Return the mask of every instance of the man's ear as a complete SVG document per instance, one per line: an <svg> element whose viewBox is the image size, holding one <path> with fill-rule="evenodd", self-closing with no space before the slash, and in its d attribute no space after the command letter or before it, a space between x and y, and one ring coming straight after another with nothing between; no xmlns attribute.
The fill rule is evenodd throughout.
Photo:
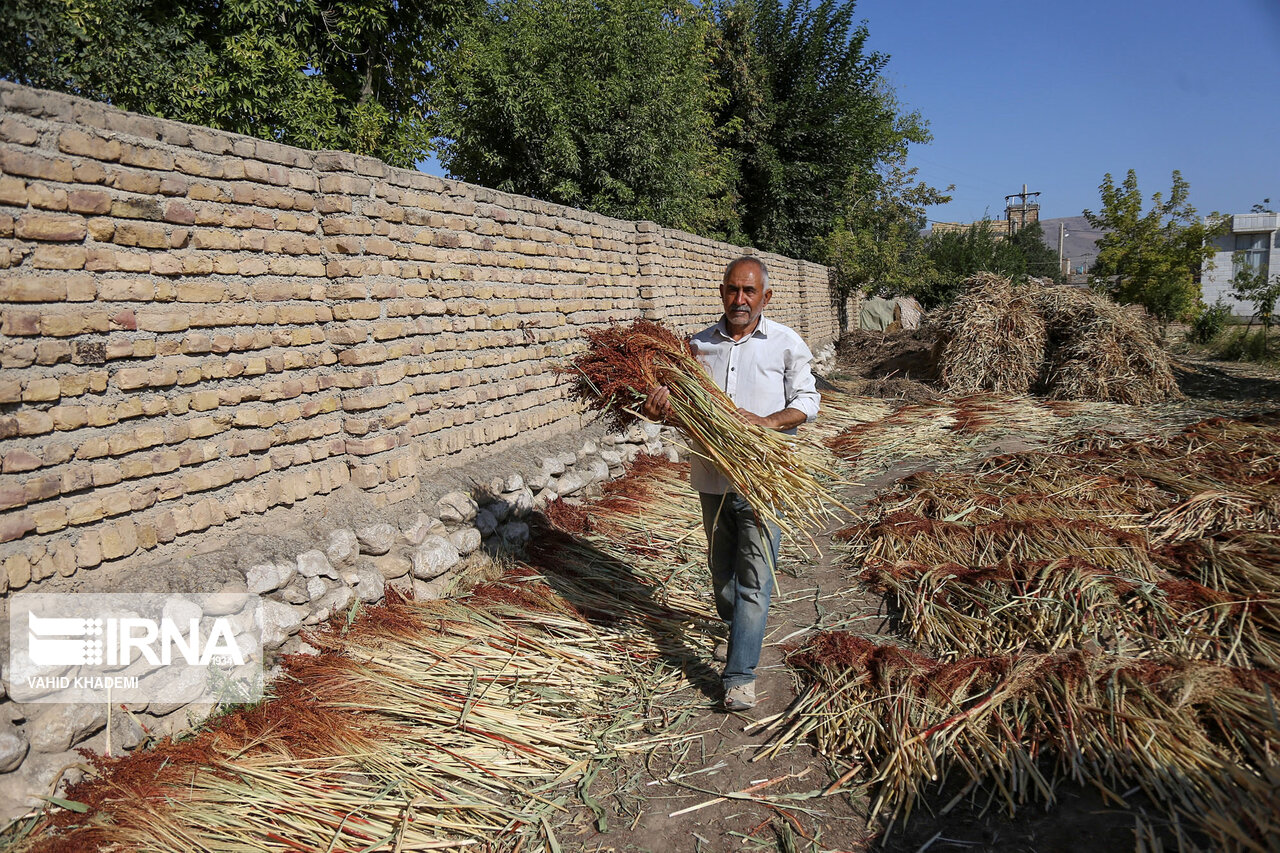
<svg viewBox="0 0 1280 853"><path fill-rule="evenodd" d="M766 289L763 294L763 297L761 305L762 310L769 304L772 294L772 289Z"/></svg>

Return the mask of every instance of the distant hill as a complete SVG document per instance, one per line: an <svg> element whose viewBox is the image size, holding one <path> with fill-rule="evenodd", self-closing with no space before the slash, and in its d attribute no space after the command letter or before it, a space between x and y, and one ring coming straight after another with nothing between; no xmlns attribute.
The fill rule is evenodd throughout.
<svg viewBox="0 0 1280 853"><path fill-rule="evenodd" d="M1059 225L1064 223L1066 234L1063 254L1069 261L1072 274L1082 266L1087 271L1097 256L1096 240L1102 236L1103 232L1093 228L1083 216L1039 220L1044 230L1044 241L1056 251L1058 246Z"/></svg>

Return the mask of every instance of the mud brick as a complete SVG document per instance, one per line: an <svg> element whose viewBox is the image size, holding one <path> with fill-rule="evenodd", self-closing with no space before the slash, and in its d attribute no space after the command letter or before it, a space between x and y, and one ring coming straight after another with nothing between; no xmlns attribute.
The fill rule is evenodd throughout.
<svg viewBox="0 0 1280 853"><path fill-rule="evenodd" d="M98 458L108 455L109 451L108 443L106 437L92 437L85 440L77 449L75 456L78 459L84 460ZM105 409L109 409L112 407L100 407Z"/></svg>
<svg viewBox="0 0 1280 853"><path fill-rule="evenodd" d="M15 413L17 421L19 435L40 435L53 431L53 418L46 412L28 409L22 409Z"/></svg>
<svg viewBox="0 0 1280 853"><path fill-rule="evenodd" d="M105 525L100 532L101 550L104 559L117 559L134 553L138 547L136 524L128 520L122 519L111 524Z"/></svg>
<svg viewBox="0 0 1280 853"><path fill-rule="evenodd" d="M47 339L41 339L36 346L36 361L42 365L52 365L62 363L70 360L72 351L71 343L66 341Z"/></svg>
<svg viewBox="0 0 1280 853"><path fill-rule="evenodd" d="M73 180L79 184L102 184L106 182L108 176L106 171L100 163L89 161L77 163L73 166Z"/></svg>
<svg viewBox="0 0 1280 853"><path fill-rule="evenodd" d="M162 248L167 248L168 240L164 226L138 221L127 221L116 224L113 241L119 245L157 249Z"/></svg>
<svg viewBox="0 0 1280 853"><path fill-rule="evenodd" d="M151 550L159 544L158 531L154 524L146 522L142 522L137 525L138 544L141 549Z"/></svg>
<svg viewBox="0 0 1280 853"><path fill-rule="evenodd" d="M151 173L143 172L113 170L109 176L109 185L126 192L147 196L153 196L158 193L161 183L160 177Z"/></svg>
<svg viewBox="0 0 1280 853"><path fill-rule="evenodd" d="M189 303L216 303L224 301L227 297L227 290L224 284L213 282L196 282L184 281L177 285L176 293L178 301Z"/></svg>
<svg viewBox="0 0 1280 853"><path fill-rule="evenodd" d="M71 163L63 159L53 159L36 152L7 149L9 150L0 150L0 170L8 174L63 183L72 183L74 173Z"/></svg>
<svg viewBox="0 0 1280 853"><path fill-rule="evenodd" d="M5 575L4 579L8 589L21 589L31 582L32 572L29 560L25 554L14 554L6 558L3 565ZM3 535L1 530L0 535Z"/></svg>
<svg viewBox="0 0 1280 853"><path fill-rule="evenodd" d="M118 140L106 138L98 134L78 128L68 128L60 133L58 139L58 149L66 153L106 161L115 161L120 158L121 144Z"/></svg>
<svg viewBox="0 0 1280 853"><path fill-rule="evenodd" d="M28 188L29 203L36 208L54 211L66 211L68 206L66 190L42 184L31 184Z"/></svg>
<svg viewBox="0 0 1280 853"><path fill-rule="evenodd" d="M157 332L171 332L184 331L189 328L189 322L185 313L144 311L137 314L137 325L139 330Z"/></svg>
<svg viewBox="0 0 1280 853"><path fill-rule="evenodd" d="M4 473L19 473L34 470L42 466L43 462L40 456L23 449L13 449L4 453L2 465L0 469Z"/></svg>
<svg viewBox="0 0 1280 853"><path fill-rule="evenodd" d="M53 506L41 507L32 510L32 516L36 532L41 534L53 532L66 528L68 524L66 509L58 504Z"/></svg>
<svg viewBox="0 0 1280 853"><path fill-rule="evenodd" d="M159 543L167 543L171 542L175 539L177 534L175 521L171 512L165 511L157 514L153 521L156 538Z"/></svg>
<svg viewBox="0 0 1280 853"><path fill-rule="evenodd" d="M87 408L82 406L55 406L48 411L53 419L55 429L59 431L66 431L78 429L86 425L88 420Z"/></svg>
<svg viewBox="0 0 1280 853"><path fill-rule="evenodd" d="M86 497L73 500L67 504L67 514L68 522L73 525L80 525L94 522L102 519L105 513L101 498L95 495L91 495Z"/></svg>
<svg viewBox="0 0 1280 853"><path fill-rule="evenodd" d="M84 217L45 213L25 213L18 217L15 226L15 233L20 239L65 242L77 242L83 240L88 232Z"/></svg>
<svg viewBox="0 0 1280 853"><path fill-rule="evenodd" d="M22 384L16 379L4 378L0 378L0 403L7 403L20 402L22 393Z"/></svg>
<svg viewBox="0 0 1280 853"><path fill-rule="evenodd" d="M153 506L158 501L158 490L152 486L145 486L131 489L128 494L129 499L128 503L130 511L136 513ZM137 519L133 519L136 524Z"/></svg>

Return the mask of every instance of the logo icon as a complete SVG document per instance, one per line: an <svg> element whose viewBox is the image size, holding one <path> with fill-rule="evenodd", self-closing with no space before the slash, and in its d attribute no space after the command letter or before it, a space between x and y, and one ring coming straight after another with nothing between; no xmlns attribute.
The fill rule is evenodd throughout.
<svg viewBox="0 0 1280 853"><path fill-rule="evenodd" d="M18 702L245 702L260 699L262 687L262 602L258 596L246 594L37 594L17 594L10 599L10 665L7 689Z"/></svg>

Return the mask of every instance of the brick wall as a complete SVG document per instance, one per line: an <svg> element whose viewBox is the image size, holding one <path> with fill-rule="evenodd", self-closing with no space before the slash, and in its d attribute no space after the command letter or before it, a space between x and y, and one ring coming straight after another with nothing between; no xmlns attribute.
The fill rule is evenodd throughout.
<svg viewBox="0 0 1280 853"><path fill-rule="evenodd" d="M413 495L423 474L580 426L580 410L548 365L580 350L582 327L647 316L689 333L718 316L717 284L724 265L742 249L641 222L622 221L405 170L342 152L316 152L123 112L95 103L0 82L0 564L0 588L18 588L56 573L67 575L254 513L354 484L394 500ZM838 334L824 267L766 254L775 291L770 315L800 331L815 349Z"/></svg>

